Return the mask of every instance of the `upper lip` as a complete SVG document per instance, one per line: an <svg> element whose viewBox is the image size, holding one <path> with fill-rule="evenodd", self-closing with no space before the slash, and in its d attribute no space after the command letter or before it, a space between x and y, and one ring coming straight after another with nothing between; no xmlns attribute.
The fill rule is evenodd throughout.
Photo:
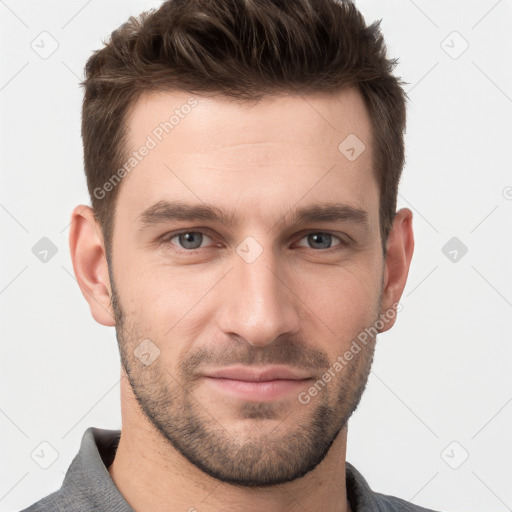
<svg viewBox="0 0 512 512"><path fill-rule="evenodd" d="M222 378L247 381L266 381L279 379L294 380L299 380L311 378L311 375L297 369L293 369L289 367L279 366L263 367L261 368L237 366L206 372L203 374L207 377L216 378Z"/></svg>

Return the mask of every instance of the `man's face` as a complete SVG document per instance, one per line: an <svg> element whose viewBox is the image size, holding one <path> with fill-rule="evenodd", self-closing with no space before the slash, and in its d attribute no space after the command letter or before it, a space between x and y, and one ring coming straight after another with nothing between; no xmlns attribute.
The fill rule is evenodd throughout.
<svg viewBox="0 0 512 512"><path fill-rule="evenodd" d="M151 139L157 143L121 182L116 208L110 272L117 331L123 366L143 412L161 435L192 463L216 479L246 486L265 486L297 479L318 465L358 404L371 367L375 339L370 339L339 372L332 369L366 327L372 326L380 316L383 261L379 231L378 188L373 172L370 121L360 93L349 89L336 96L318 96L269 98L245 107L232 101L195 96L194 108L182 108L191 97L183 92L161 93L140 98L128 119L128 149L137 150ZM306 380L282 381L271 394L259 384L236 390L219 380L204 375L231 366L259 369L273 365L290 368ZM210 207L226 215L222 221L206 217L190 218L165 215L177 211L162 204L180 202L179 214L191 207ZM350 208L349 215L293 217L299 209L318 213L333 205ZM182 114L168 134L157 129L177 108ZM358 146L337 148L352 133L367 147ZM334 376L313 394L309 390L330 369ZM146 212L158 202L161 208Z"/></svg>

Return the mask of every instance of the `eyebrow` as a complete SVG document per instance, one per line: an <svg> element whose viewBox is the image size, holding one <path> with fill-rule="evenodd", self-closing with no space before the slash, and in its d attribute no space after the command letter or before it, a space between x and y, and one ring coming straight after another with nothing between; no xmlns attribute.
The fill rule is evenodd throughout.
<svg viewBox="0 0 512 512"><path fill-rule="evenodd" d="M205 203L199 204L191 204L180 201L170 201L161 200L144 210L137 218L137 222L141 231L151 226L167 222L178 221L205 221L216 222L231 226L235 225L239 219L235 212L226 212L214 206ZM292 208L288 213L273 225L272 229L276 226L281 228L286 224L296 224L316 222L337 222L341 221L360 224L365 228L369 228L368 211L349 205L337 203L324 203L298 208Z"/></svg>

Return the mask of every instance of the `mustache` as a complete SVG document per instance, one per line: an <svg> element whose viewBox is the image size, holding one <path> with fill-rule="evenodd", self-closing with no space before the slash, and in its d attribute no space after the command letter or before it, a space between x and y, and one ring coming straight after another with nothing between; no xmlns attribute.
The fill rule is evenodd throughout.
<svg viewBox="0 0 512 512"><path fill-rule="evenodd" d="M324 371L330 367L330 362L327 354L320 350L311 348L301 340L294 340L287 338L282 340L277 340L263 347L255 347L244 340L226 343L212 343L200 347L184 357L179 365L181 373L192 378L200 375L202 367L226 367L236 365L252 366L275 365L285 365L306 371L319 372Z"/></svg>

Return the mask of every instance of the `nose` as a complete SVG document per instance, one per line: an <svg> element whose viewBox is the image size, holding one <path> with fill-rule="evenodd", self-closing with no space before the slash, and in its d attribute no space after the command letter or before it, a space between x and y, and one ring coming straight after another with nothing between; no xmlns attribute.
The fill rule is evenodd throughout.
<svg viewBox="0 0 512 512"><path fill-rule="evenodd" d="M264 346L272 343L275 339L284 334L291 335L299 331L299 313L297 308L300 303L293 288L285 268L276 261L270 250L266 250L255 261L249 262L235 254L233 268L229 273L223 287L221 309L219 313L219 326L222 331L231 335L235 334L244 338L250 344L256 346Z"/></svg>

